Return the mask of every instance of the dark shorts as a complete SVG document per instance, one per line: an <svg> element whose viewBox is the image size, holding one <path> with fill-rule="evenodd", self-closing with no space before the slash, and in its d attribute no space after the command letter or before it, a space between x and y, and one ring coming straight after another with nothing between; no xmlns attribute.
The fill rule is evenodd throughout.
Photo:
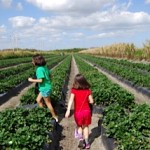
<svg viewBox="0 0 150 150"><path fill-rule="evenodd" d="M76 112L74 113L74 117L77 125L80 126L84 125L87 126L91 124L91 111L89 110L83 110L85 111Z"/></svg>

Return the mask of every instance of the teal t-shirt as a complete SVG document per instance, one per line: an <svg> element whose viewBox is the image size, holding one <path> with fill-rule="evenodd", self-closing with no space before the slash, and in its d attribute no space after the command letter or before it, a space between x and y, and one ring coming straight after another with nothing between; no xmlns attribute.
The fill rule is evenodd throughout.
<svg viewBox="0 0 150 150"><path fill-rule="evenodd" d="M36 71L36 75L37 79L43 79L43 82L42 83L38 83L39 87L39 91L42 91L51 90L52 88L50 76L51 72L50 71L47 67L48 66L40 66L38 67L37 67Z"/></svg>

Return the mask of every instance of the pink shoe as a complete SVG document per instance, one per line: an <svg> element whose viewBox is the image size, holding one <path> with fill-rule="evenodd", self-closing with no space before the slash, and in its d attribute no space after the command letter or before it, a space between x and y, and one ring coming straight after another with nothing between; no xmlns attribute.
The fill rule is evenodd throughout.
<svg viewBox="0 0 150 150"><path fill-rule="evenodd" d="M86 144L85 149L90 149L90 144Z"/></svg>

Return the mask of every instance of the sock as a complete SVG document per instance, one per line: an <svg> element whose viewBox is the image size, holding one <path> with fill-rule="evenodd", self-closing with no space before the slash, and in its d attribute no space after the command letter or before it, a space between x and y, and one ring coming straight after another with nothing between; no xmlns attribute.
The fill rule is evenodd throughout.
<svg viewBox="0 0 150 150"><path fill-rule="evenodd" d="M88 143L89 145L88 139L85 139L86 146Z"/></svg>
<svg viewBox="0 0 150 150"><path fill-rule="evenodd" d="M82 140L83 138L82 134L80 133L78 133L78 136L79 140Z"/></svg>

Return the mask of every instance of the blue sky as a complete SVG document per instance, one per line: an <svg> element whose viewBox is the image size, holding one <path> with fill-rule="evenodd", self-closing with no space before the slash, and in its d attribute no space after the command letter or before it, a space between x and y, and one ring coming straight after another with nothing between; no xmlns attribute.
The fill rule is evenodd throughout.
<svg viewBox="0 0 150 150"><path fill-rule="evenodd" d="M150 0L83 0L0 0L0 49L20 47L18 48L31 48L47 50L60 49L73 48L78 47L82 48L99 47L109 45L116 43L134 43L136 47L142 47L145 42L150 39Z"/></svg>

